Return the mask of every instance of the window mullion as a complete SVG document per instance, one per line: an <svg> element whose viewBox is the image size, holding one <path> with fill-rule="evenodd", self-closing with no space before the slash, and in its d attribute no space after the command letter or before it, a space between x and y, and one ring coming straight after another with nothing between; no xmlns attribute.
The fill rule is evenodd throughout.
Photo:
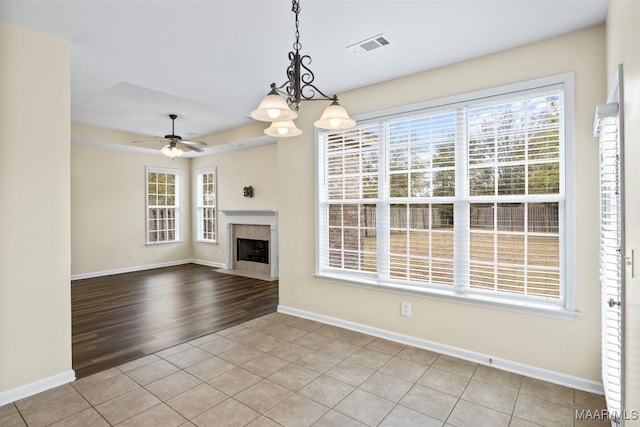
<svg viewBox="0 0 640 427"><path fill-rule="evenodd" d="M390 191L390 179L388 173L388 161L389 157L388 153L389 149L388 145L389 137L388 122L385 121L381 123L382 129L380 133L381 139L378 144L378 169L378 185L377 220L377 270L378 278L382 280L388 280L390 276L390 235L389 231L390 225L390 217L389 213L390 207L389 201Z"/></svg>
<svg viewBox="0 0 640 427"><path fill-rule="evenodd" d="M459 292L463 291L469 287L469 267L470 263L469 258L470 252L469 235L469 204L467 200L469 194L468 175L469 177L468 156L468 131L467 127L468 123L466 118L467 107L456 110L455 166L455 190L454 213L454 289Z"/></svg>

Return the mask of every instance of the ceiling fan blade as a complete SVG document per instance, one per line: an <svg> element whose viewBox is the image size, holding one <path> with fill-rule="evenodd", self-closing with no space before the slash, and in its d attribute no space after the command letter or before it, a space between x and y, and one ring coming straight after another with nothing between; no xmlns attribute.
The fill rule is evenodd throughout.
<svg viewBox="0 0 640 427"><path fill-rule="evenodd" d="M178 148L183 149L189 151L203 152L203 150L199 148L183 142L177 142L176 145Z"/></svg>
<svg viewBox="0 0 640 427"><path fill-rule="evenodd" d="M200 141L182 140L181 142L192 146L201 147L205 147L208 145L205 143Z"/></svg>
<svg viewBox="0 0 640 427"><path fill-rule="evenodd" d="M129 142L133 143L143 143L147 144L160 143L168 143L169 141L165 139L160 139L158 140L150 140L132 141Z"/></svg>

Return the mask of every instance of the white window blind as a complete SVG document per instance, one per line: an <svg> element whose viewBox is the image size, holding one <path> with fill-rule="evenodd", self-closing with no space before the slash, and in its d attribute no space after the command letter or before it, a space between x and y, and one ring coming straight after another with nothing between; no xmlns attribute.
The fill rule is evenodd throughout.
<svg viewBox="0 0 640 427"><path fill-rule="evenodd" d="M599 147L600 159L600 275L602 302L602 371L607 407L615 421L621 410L622 394L622 321L619 303L622 299L623 262L622 257L622 205L621 182L621 154L619 137L618 116L611 116L600 121Z"/></svg>
<svg viewBox="0 0 640 427"><path fill-rule="evenodd" d="M559 307L565 306L565 137L564 86L559 84L432 107L368 120L350 130L339 132L319 131L318 147L318 275L384 286L428 292L445 290L457 294L507 299L524 303L528 301Z"/></svg>
<svg viewBox="0 0 640 427"><path fill-rule="evenodd" d="M201 169L196 172L196 198L197 224L196 226L197 240L209 242L217 242L217 210L216 206L217 202L216 183L217 176L215 167L213 168Z"/></svg>
<svg viewBox="0 0 640 427"><path fill-rule="evenodd" d="M147 214L147 243L151 244L172 242L180 240L179 213L179 170L162 169L149 167L147 169L147 192L146 196Z"/></svg>
<svg viewBox="0 0 640 427"><path fill-rule="evenodd" d="M438 110L386 121L387 132L386 155L388 169L388 192L383 188L383 193L388 201L385 205L383 218L388 223L384 251L388 253L388 279L392 281L446 286L454 286L454 204L456 200L456 165L460 160L456 154L456 143L462 140L459 136L465 132L455 110Z"/></svg>
<svg viewBox="0 0 640 427"><path fill-rule="evenodd" d="M377 252L377 203L380 199L378 194L379 164L379 126L373 125L360 127L339 133L327 134L325 149L322 153L324 164L326 168L326 184L321 187L321 198L327 201L325 214L320 218L325 234L323 256L323 264L331 268L357 272L375 272Z"/></svg>

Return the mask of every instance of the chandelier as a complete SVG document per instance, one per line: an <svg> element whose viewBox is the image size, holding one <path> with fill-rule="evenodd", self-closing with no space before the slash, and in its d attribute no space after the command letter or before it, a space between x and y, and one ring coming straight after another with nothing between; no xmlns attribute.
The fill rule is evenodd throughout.
<svg viewBox="0 0 640 427"><path fill-rule="evenodd" d="M276 137L293 137L301 134L302 132L293 121L298 116L299 106L302 101L315 101L319 100L332 101L330 105L325 109L321 117L314 122L314 126L321 129L334 130L347 129L355 126L356 122L350 118L346 111L339 103L337 95L327 96L314 85L314 75L309 66L311 62L311 56L300 54L301 47L299 29L299 18L300 8L298 0L292 0L292 11L295 15L295 41L293 45L293 50L288 53L290 63L286 70L287 80L281 86L271 83L271 90L263 99L257 109L251 112L251 117L256 120L268 122L272 122L270 127L265 130L265 134Z"/></svg>

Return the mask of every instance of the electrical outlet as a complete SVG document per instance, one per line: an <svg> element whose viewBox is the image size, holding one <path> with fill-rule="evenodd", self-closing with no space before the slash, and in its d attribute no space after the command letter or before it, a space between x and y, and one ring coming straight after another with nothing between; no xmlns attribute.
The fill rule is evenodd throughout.
<svg viewBox="0 0 640 427"><path fill-rule="evenodd" d="M408 302L402 302L401 305L401 315L404 316L410 317L411 315L411 304Z"/></svg>
<svg viewBox="0 0 640 427"><path fill-rule="evenodd" d="M132 251L129 254L129 259L131 260L135 259L136 254L134 253L136 252Z"/></svg>

